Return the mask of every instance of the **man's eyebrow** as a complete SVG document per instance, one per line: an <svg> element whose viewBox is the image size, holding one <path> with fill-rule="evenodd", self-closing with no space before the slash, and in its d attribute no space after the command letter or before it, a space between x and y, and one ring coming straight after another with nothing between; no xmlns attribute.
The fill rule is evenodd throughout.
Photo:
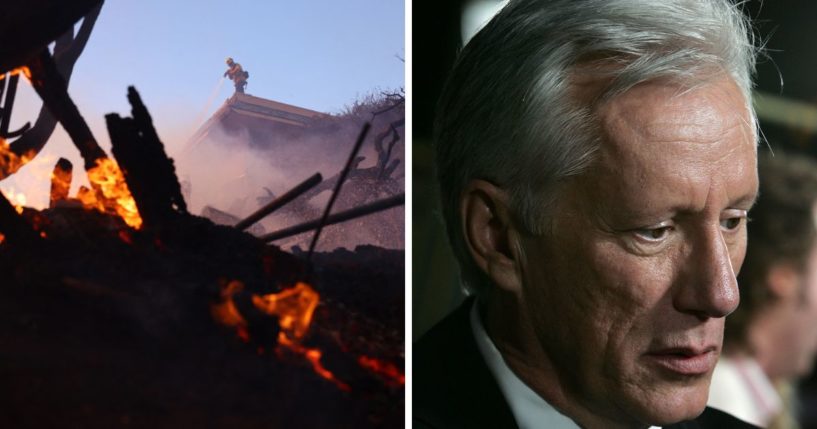
<svg viewBox="0 0 817 429"><path fill-rule="evenodd" d="M751 194L747 194L734 201L731 206L736 206L747 210L751 210L757 202L759 195L759 191Z"/></svg>

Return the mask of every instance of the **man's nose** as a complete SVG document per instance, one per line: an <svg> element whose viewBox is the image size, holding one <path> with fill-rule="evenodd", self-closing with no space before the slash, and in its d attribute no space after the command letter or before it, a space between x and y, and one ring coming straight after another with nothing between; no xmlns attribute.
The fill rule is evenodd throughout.
<svg viewBox="0 0 817 429"><path fill-rule="evenodd" d="M674 304L679 311L694 314L702 318L716 318L725 317L736 309L739 303L739 291L735 274L732 264L730 250L718 226L703 232L693 245L690 252L687 256L686 265L682 270L682 275L674 297ZM732 248L733 252L740 250Z"/></svg>

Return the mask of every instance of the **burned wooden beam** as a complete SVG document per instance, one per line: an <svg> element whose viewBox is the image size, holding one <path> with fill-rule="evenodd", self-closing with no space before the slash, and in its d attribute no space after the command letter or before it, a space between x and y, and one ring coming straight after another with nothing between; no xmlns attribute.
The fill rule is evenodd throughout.
<svg viewBox="0 0 817 429"><path fill-rule="evenodd" d="M150 115L134 87L128 87L128 99L132 107L132 117L123 118L116 114L106 114L106 121L112 144L112 151L123 172L125 180L138 208L139 213L146 226L159 227L165 225L179 214L188 214L187 208L175 170L173 160L166 155L163 144L156 133Z"/></svg>
<svg viewBox="0 0 817 429"><path fill-rule="evenodd" d="M322 174L316 173L281 196L275 199L241 221L235 224L236 229L243 230L282 207L318 184L322 181Z"/></svg>
<svg viewBox="0 0 817 429"><path fill-rule="evenodd" d="M337 181L332 194L326 206L323 214L317 226L307 254L307 260L309 260L316 246L323 227L329 216L333 205L348 174L351 169L361 146L370 128L371 124L367 121L363 127L351 152L346 164Z"/></svg>
<svg viewBox="0 0 817 429"><path fill-rule="evenodd" d="M326 218L315 219L301 224L279 230L259 237L263 242L269 242L285 238L313 230L320 226L327 226L343 222L368 215L404 204L404 194L400 194L395 196L387 198L368 204L331 215Z"/></svg>
<svg viewBox="0 0 817 429"><path fill-rule="evenodd" d="M73 26L69 26L56 40L53 47L53 55L57 68L64 79L67 87L76 62L86 45L101 10L102 2L98 3L82 19L82 23L79 30L75 34ZM48 141L57 125L57 119L52 115L47 106L43 104L36 119L30 129L25 130L21 136L10 144L10 150L20 158L33 159L42 149ZM7 175L13 174L24 163L9 171L0 171L0 181Z"/></svg>
<svg viewBox="0 0 817 429"><path fill-rule="evenodd" d="M67 200L72 181L73 164L70 161L64 158L60 158L53 169L51 177L51 183L49 207L54 208L58 201Z"/></svg>
<svg viewBox="0 0 817 429"><path fill-rule="evenodd" d="M31 84L49 110L58 120L79 150L84 162L86 171L95 167L98 161L107 157L95 139L89 127L67 92L65 81L59 72L53 59L47 48L45 48L27 64L30 75Z"/></svg>

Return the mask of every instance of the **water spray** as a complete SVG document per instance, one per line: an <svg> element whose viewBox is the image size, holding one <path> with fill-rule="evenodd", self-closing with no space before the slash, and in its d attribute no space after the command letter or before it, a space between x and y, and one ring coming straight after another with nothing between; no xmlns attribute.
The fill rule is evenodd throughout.
<svg viewBox="0 0 817 429"><path fill-rule="evenodd" d="M194 122L196 127L200 127L222 87L226 77L221 76L219 79L205 103L203 109L202 109ZM182 150L181 154L184 154L189 151L192 147L194 142L191 139L183 150Z"/></svg>

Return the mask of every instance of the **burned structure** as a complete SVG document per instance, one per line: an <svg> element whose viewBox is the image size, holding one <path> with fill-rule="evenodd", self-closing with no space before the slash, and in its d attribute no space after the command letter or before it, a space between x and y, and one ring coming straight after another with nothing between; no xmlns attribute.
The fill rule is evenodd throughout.
<svg viewBox="0 0 817 429"><path fill-rule="evenodd" d="M328 253L288 253L242 230L321 182L313 179L266 204L237 225L219 225L190 213L172 159L168 157L148 110L135 88L127 88L131 116L106 115L113 158L102 150L66 90L66 73L47 45L84 15L83 27L99 14L100 1L33 0L36 4L0 18L0 29L24 24L51 36L0 50L0 73L16 73L27 78L43 101L43 110L65 128L85 162L81 169L58 160L51 179L51 207L41 210L16 206L0 193L0 269L4 298L0 302L0 427L101 427L396 427L403 424L403 252L371 247ZM0 166L7 177L39 152L24 139L37 125L0 141ZM402 204L402 195L356 208L347 219ZM68 192L73 175L85 172L91 185L72 197ZM332 222L327 210L313 230Z"/></svg>
<svg viewBox="0 0 817 429"><path fill-rule="evenodd" d="M370 129L357 156L353 160L337 202L336 210L348 210L383 199L400 195L404 188L404 168L402 157L404 150L404 97L402 92L377 94L348 108L344 113L331 115L247 94L235 93L201 126L188 143L184 153L194 157L198 149L209 145L230 148L239 144L264 158L267 166L285 176L304 179L308 176L301 166L317 164L325 180L267 218L254 233L261 236L269 231L308 221L320 216L326 200L338 181L351 146L363 125L370 122ZM331 250L338 247L354 248L358 244L369 244L395 249L404 248L403 233L404 218L402 209L398 208L358 219L327 230L321 241L321 250ZM249 214L257 205L271 201L286 189L257 184L252 197L240 194L221 207L204 207L201 214L216 221ZM308 246L311 236L303 234L277 239L276 244L286 248ZM249 185L241 183L241 188Z"/></svg>

